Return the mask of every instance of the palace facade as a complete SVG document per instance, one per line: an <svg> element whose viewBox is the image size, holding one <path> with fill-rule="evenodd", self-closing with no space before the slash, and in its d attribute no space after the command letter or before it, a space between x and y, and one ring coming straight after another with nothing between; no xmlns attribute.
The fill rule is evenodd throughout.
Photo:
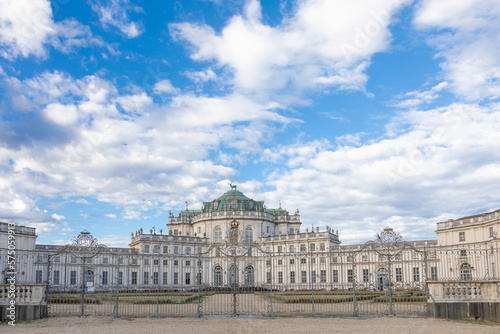
<svg viewBox="0 0 500 334"><path fill-rule="evenodd" d="M500 227L500 210L479 215L437 223L437 240L411 241L403 242L398 234L388 227L373 242L356 245L341 245L339 233L330 228L301 231L301 221L298 208L293 214L282 208L267 208L264 203L247 197L234 186L219 198L204 203L201 210L184 210L177 216L170 214L167 222L168 233L140 230L131 233L129 248L109 248L99 244L88 232L82 232L72 245L37 245L35 228L15 226L17 247L16 260L18 281L26 283L47 283L51 289L59 291L74 291L84 286L89 291L120 289L164 289L187 290L218 286L235 286L283 290L306 289L348 289L385 290L390 284L397 289L422 289L426 281L443 279L464 280L496 278L499 260L497 231ZM7 240L9 227L7 223L0 223L0 281L6 281L8 272Z"/></svg>

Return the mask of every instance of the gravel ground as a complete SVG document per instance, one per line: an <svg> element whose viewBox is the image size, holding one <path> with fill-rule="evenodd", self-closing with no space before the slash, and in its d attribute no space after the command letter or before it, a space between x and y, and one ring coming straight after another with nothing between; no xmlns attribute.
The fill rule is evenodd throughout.
<svg viewBox="0 0 500 334"><path fill-rule="evenodd" d="M40 320L16 324L15 328L4 323L0 325L0 333L118 333L122 334L135 333L212 333L216 334L231 333L369 333L424 333L443 334L472 333L476 334L489 333L500 333L500 322L466 321L455 321L439 319L421 318L388 317L358 318L279 318L269 319L245 317L233 318L212 317L199 319L195 318L164 318L158 319L150 318L111 319L107 317L89 317L85 318L71 317L55 317Z"/></svg>

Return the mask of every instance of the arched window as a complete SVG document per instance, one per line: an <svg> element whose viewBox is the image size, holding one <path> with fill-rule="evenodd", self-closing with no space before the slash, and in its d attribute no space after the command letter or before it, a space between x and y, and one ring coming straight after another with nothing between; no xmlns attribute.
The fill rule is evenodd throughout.
<svg viewBox="0 0 500 334"><path fill-rule="evenodd" d="M463 263L460 268L460 279L463 280L472 280L472 267L467 263Z"/></svg>
<svg viewBox="0 0 500 334"><path fill-rule="evenodd" d="M94 272L90 270L88 270L85 276L85 283L92 283L93 286L94 280Z"/></svg>
<svg viewBox="0 0 500 334"><path fill-rule="evenodd" d="M245 268L245 285L248 286L253 286L254 284L254 268L250 265Z"/></svg>
<svg viewBox="0 0 500 334"><path fill-rule="evenodd" d="M229 281L230 285L234 286L239 284L239 276L238 267L237 267L233 265L229 268Z"/></svg>
<svg viewBox="0 0 500 334"><path fill-rule="evenodd" d="M214 285L217 286L221 286L223 283L223 274L222 267L220 266L216 266L214 269Z"/></svg>
<svg viewBox="0 0 500 334"><path fill-rule="evenodd" d="M214 228L214 242L221 242L222 240L222 229L218 226Z"/></svg>
<svg viewBox="0 0 500 334"><path fill-rule="evenodd" d="M246 227L245 232L245 238L246 242L250 243L253 242L253 229L250 227Z"/></svg>

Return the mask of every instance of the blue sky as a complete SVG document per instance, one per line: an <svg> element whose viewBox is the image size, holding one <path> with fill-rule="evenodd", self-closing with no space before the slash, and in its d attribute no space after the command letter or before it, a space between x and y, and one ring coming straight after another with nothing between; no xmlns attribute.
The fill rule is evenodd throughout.
<svg viewBox="0 0 500 334"><path fill-rule="evenodd" d="M132 230L166 229L169 210L176 214L188 204L194 209L228 191L228 182L234 181L248 197L265 201L268 207L282 206L293 213L299 207L304 227L331 227L339 231L343 243L365 242L389 224L409 240L435 238L436 222L499 209L500 149L500 5L494 0L463 0L269 1L214 0L149 2L139 1L0 0L0 220L37 227L39 243L64 244L85 228L108 246L126 246Z"/></svg>

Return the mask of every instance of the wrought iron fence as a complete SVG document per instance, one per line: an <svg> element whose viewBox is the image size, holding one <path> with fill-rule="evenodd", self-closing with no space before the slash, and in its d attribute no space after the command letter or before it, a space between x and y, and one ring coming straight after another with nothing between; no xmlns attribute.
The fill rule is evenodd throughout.
<svg viewBox="0 0 500 334"><path fill-rule="evenodd" d="M157 249L147 255L135 249L106 248L89 235L80 235L71 245L63 247L43 246L34 251L17 251L18 284L46 283L45 297L51 316L74 315L84 316L99 315L118 317L152 316L156 317L179 316L198 317L210 315L229 315L292 316L296 315L325 316L345 315L354 316L378 314L425 314L428 296L427 281L496 280L500 253L494 245L465 245L447 248L401 241L400 236L387 229L375 241L362 245L336 247L329 249L294 249L273 245L261 247L256 243L229 242L212 244L189 253L174 253L171 248ZM0 249L0 268L6 268L7 250Z"/></svg>

